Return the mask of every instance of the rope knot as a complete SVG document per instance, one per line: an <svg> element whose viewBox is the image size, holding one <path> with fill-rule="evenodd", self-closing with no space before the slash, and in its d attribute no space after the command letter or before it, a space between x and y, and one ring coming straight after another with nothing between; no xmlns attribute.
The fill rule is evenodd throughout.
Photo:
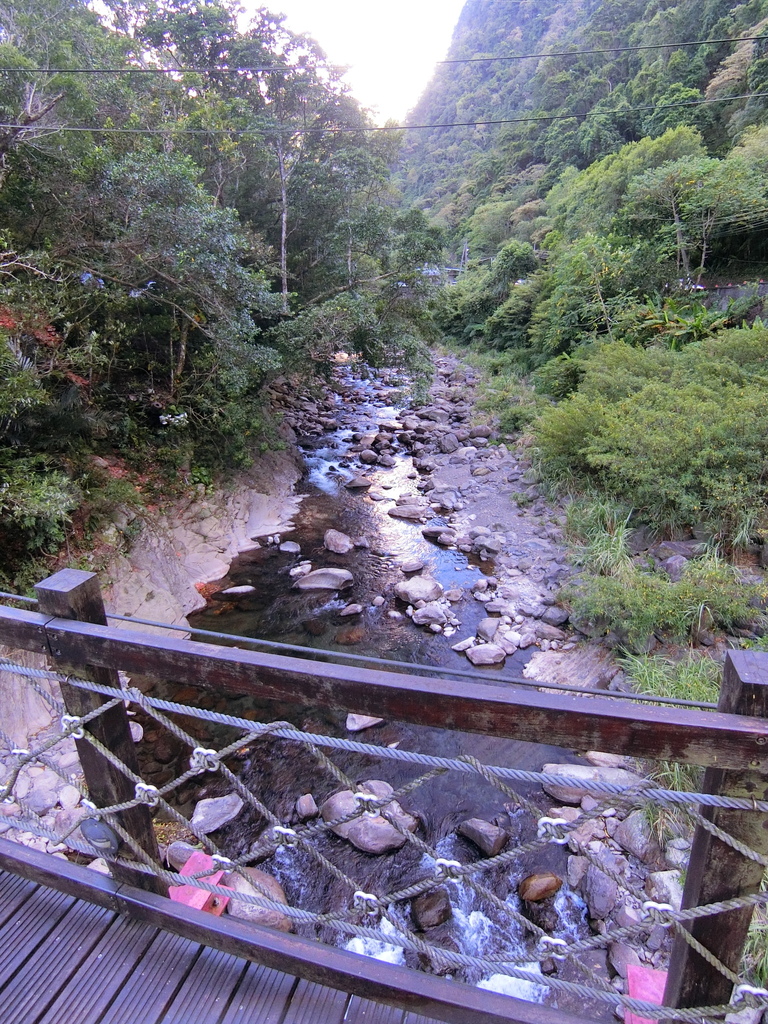
<svg viewBox="0 0 768 1024"><path fill-rule="evenodd" d="M378 807L371 806L378 803L378 797L374 794L363 792L355 792L354 799L358 806L363 805L363 812L365 816L372 817L379 817Z"/></svg>
<svg viewBox="0 0 768 1024"><path fill-rule="evenodd" d="M536 947L536 955L542 959L549 958L557 960L565 960L567 955L564 951L568 945L567 941L561 938L546 936L541 936Z"/></svg>
<svg viewBox="0 0 768 1024"><path fill-rule="evenodd" d="M642 908L644 912L644 917L654 923L666 928L670 927L674 923L670 916L675 913L675 908L671 904L658 902L649 900L644 902Z"/></svg>
<svg viewBox="0 0 768 1024"><path fill-rule="evenodd" d="M218 751L208 748L196 747L193 751L190 757L190 769L199 773L203 773L209 771L216 771L220 766L220 760Z"/></svg>
<svg viewBox="0 0 768 1024"><path fill-rule="evenodd" d="M460 861L442 858L438 858L435 862L435 874L437 878L442 880L451 879L461 879L463 866Z"/></svg>
<svg viewBox="0 0 768 1024"><path fill-rule="evenodd" d="M153 807L157 806L159 799L159 792L158 788L152 785L141 782L135 784L135 799L140 803Z"/></svg>
<svg viewBox="0 0 768 1024"><path fill-rule="evenodd" d="M545 839L549 843L560 845L566 845L569 839L561 833L562 826L568 826L569 822L563 818L545 817L538 818L537 827L537 839Z"/></svg>
<svg viewBox="0 0 768 1024"><path fill-rule="evenodd" d="M354 909L370 915L377 914L380 908L379 898L374 894L367 893L361 890L357 890L354 894L353 899L353 905Z"/></svg>
<svg viewBox="0 0 768 1024"><path fill-rule="evenodd" d="M61 728L66 734L71 736L75 739L83 739L85 734L82 724L82 719L77 716L66 714L61 717Z"/></svg>
<svg viewBox="0 0 768 1024"><path fill-rule="evenodd" d="M297 845L299 840L297 832L293 829L285 826L278 825L273 827L273 832L276 833L276 839L278 847L283 845L292 847Z"/></svg>
<svg viewBox="0 0 768 1024"><path fill-rule="evenodd" d="M764 988L743 984L737 987L734 992L732 998L732 1006L737 1007L765 1008L768 1003L768 991Z"/></svg>

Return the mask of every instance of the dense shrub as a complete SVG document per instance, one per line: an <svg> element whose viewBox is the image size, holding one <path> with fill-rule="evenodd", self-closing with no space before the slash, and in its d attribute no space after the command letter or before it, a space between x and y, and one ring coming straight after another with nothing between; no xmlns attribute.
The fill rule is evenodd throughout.
<svg viewBox="0 0 768 1024"><path fill-rule="evenodd" d="M541 415L536 430L543 470L552 478L574 478L606 489L660 529L705 522L725 538L741 537L763 519L766 511L768 450L768 376L765 369L768 352L768 329L725 331L720 336L690 345L680 353L657 349L635 349L621 343L604 344L587 359L578 392Z"/></svg>
<svg viewBox="0 0 768 1024"><path fill-rule="evenodd" d="M591 576L565 590L564 597L570 603L572 617L583 628L596 635L612 633L628 650L639 650L651 634L662 634L669 640L685 641L693 629L704 623L725 629L750 622L756 615L749 601L764 594L755 587L744 585L735 568L715 558L703 558L689 562L681 580L672 584L665 574L641 570L635 567L615 576Z"/></svg>

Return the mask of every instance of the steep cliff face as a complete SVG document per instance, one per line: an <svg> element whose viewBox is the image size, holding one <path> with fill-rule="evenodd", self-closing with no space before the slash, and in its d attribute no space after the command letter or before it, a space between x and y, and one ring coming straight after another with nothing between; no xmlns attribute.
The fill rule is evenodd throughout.
<svg viewBox="0 0 768 1024"><path fill-rule="evenodd" d="M766 0L735 6L728 0L629 0L620 4L612 0L467 0L455 30L447 60L472 62L442 64L408 119L411 125L437 126L407 132L399 181L407 198L418 203L458 238L460 231L491 246L509 236L509 214L520 206L540 201L566 167L584 168L627 143L661 135L668 128L686 124L699 130L710 153L723 156L750 126L765 123L768 58L762 38L768 7ZM483 207L503 201L513 204L503 212L506 229L483 231L472 221ZM461 122L487 122L463 128ZM479 216L486 221L493 216L484 210ZM533 207L525 216L531 220L537 212ZM483 61L483 56L511 59Z"/></svg>
<svg viewBox="0 0 768 1024"><path fill-rule="evenodd" d="M165 515L148 518L129 553L116 557L106 572L105 600L108 610L121 614L183 625L187 615L204 607L206 603L198 588L225 576L235 555L258 545L259 538L286 530L300 500L293 492L301 473L299 459L293 449L259 456L251 469L238 475L227 490L213 490L210 494L199 485Z"/></svg>

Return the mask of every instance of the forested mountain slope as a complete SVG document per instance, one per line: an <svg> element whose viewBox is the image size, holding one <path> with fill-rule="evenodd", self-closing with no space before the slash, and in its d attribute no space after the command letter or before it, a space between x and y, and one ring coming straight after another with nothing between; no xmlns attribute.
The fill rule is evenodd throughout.
<svg viewBox="0 0 768 1024"><path fill-rule="evenodd" d="M768 334L764 293L768 267L768 6L763 0L733 6L726 0L542 1L467 0L448 59L473 61L443 64L411 117L413 125L502 120L505 124L409 130L401 174L405 190L452 238L454 259L468 242L469 260L434 305L434 318L448 338L486 354L495 409L509 428L530 428L540 470L554 484L598 499L590 536L603 546L597 574L615 575L617 603L644 590L622 541L631 515L657 532L694 530L726 547L762 545L768 534L768 422ZM747 282L725 299L709 287L719 279ZM551 53L515 61L481 61L476 57Z"/></svg>
<svg viewBox="0 0 768 1024"><path fill-rule="evenodd" d="M410 131L407 135L401 178L406 195L456 234L469 237L474 254L488 256L510 234L540 242L549 225L538 220L543 210L541 200L566 166L582 169L630 142L661 135L667 128L688 124L701 132L705 153L723 156L750 125L763 124L766 106L768 87L768 39L681 45L699 40L736 40L765 33L768 5L762 0L741 4L717 0L467 0L456 28L448 60L474 59L471 63L443 63L408 119L412 125L505 120L513 123ZM518 57L556 51L560 55L482 62L481 57Z"/></svg>
<svg viewBox="0 0 768 1024"><path fill-rule="evenodd" d="M428 283L418 269L439 254L439 235L418 211L404 211L388 179L398 143L396 134L369 133L370 122L313 39L286 30L282 18L260 7L249 25L240 27L241 8L230 0L106 0L95 13L84 0L0 0L0 578L33 553L55 548L74 525L82 541L115 502L140 502L248 461L254 444L265 443L263 384L277 372L320 369L339 347L348 344L371 359L405 360L418 349L425 321L421 300ZM142 497L134 487L145 472Z"/></svg>

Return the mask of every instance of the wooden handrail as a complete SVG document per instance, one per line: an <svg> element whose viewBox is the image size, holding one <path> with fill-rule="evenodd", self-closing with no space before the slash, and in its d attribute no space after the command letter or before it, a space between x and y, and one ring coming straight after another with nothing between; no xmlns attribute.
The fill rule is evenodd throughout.
<svg viewBox="0 0 768 1024"><path fill-rule="evenodd" d="M592 749L703 766L768 773L768 721L761 718L672 707L640 705L596 695L590 698L517 688L512 684L484 683L402 674L162 637L4 607L0 611L0 643L47 653L55 664L104 667L196 686L217 693L314 705L417 724L531 742L542 742L578 750ZM727 657L744 674L759 656L749 651L732 651Z"/></svg>

